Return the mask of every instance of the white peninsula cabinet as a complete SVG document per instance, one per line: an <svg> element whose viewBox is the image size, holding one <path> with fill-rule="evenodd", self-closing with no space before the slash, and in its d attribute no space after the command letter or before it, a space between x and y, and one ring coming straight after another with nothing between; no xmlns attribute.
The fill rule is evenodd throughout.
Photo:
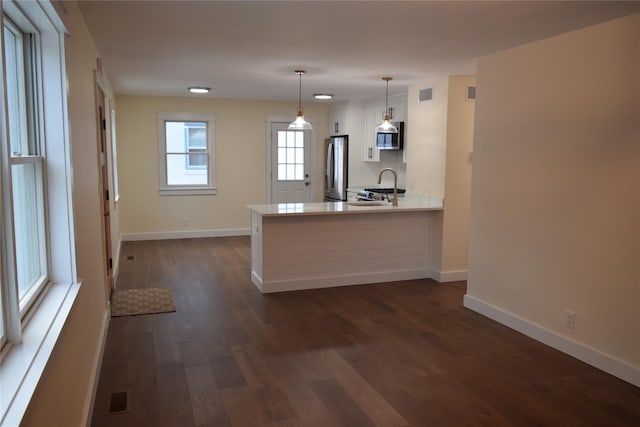
<svg viewBox="0 0 640 427"><path fill-rule="evenodd" d="M442 198L406 197L396 206L386 204L382 206L354 206L345 202L250 205L251 215L251 280L258 289L264 293L427 278L437 278L431 267L431 225L433 212L442 210L443 202Z"/></svg>

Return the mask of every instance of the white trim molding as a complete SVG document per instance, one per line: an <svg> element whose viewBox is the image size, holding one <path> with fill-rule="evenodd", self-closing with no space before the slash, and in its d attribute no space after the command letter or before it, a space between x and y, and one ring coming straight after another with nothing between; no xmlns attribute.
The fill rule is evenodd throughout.
<svg viewBox="0 0 640 427"><path fill-rule="evenodd" d="M40 381L50 357L61 334L65 323L73 307L81 287L81 283L59 283L50 285L48 290L41 300L37 309L23 331L21 343L7 345L8 349L4 349L3 359L0 365L0 376L2 380L0 384L1 405L0 426L11 426L20 424L39 381Z"/></svg>
<svg viewBox="0 0 640 427"><path fill-rule="evenodd" d="M542 343L556 349L588 364L634 385L640 388L640 367L632 365L584 344L575 341L543 327L467 294L464 298L463 306L467 308L498 322Z"/></svg>
<svg viewBox="0 0 640 427"><path fill-rule="evenodd" d="M115 287L119 273L120 265L120 257L122 245L122 241L123 241L122 235L119 236L119 237L115 255L112 259L114 260L114 265L112 271L112 277L114 285Z"/></svg>
<svg viewBox="0 0 640 427"><path fill-rule="evenodd" d="M298 278L289 280L275 280L265 283L257 272L251 271L251 279L255 286L263 293L280 292L297 290L314 289L343 286L382 283L429 278L433 278L434 274L432 270L425 268L424 269L406 270L336 275L317 277L310 277L302 279Z"/></svg>
<svg viewBox="0 0 640 427"><path fill-rule="evenodd" d="M121 241L134 241L157 240L183 239L190 238L228 237L237 236L250 236L250 228L239 228L235 229L224 229L202 230L178 231L155 232L139 233L123 233Z"/></svg>
<svg viewBox="0 0 640 427"><path fill-rule="evenodd" d="M463 281L467 280L467 270L452 270L450 271L434 271L433 279L440 283L454 282L459 281Z"/></svg>
<svg viewBox="0 0 640 427"><path fill-rule="evenodd" d="M87 397L85 401L85 409L83 426L91 426L92 418L98 387L103 360L104 353L111 314L110 307L105 313L102 324L102 337L99 345L100 345L94 361L94 366L91 378L91 382L90 386L91 392Z"/></svg>

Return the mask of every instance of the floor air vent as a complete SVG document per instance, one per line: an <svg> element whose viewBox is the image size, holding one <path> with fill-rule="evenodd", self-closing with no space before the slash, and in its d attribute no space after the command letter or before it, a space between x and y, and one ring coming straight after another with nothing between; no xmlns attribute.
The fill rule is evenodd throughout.
<svg viewBox="0 0 640 427"><path fill-rule="evenodd" d="M127 390L111 393L107 403L107 414L110 415L128 412L130 411L130 391Z"/></svg>

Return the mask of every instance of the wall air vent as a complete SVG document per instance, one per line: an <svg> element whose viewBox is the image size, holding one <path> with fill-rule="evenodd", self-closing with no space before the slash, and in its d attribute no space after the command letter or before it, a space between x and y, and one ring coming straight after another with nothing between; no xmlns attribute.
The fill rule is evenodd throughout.
<svg viewBox="0 0 640 427"><path fill-rule="evenodd" d="M476 99L476 86L474 85L468 85L466 86L465 99L467 101L475 101Z"/></svg>
<svg viewBox="0 0 640 427"><path fill-rule="evenodd" d="M130 410L130 394L129 390L122 391L111 393L107 402L107 415L119 414L131 411Z"/></svg>
<svg viewBox="0 0 640 427"><path fill-rule="evenodd" d="M430 88L425 88L420 90L419 93L419 102L422 102L429 101L433 100L433 87L428 87Z"/></svg>

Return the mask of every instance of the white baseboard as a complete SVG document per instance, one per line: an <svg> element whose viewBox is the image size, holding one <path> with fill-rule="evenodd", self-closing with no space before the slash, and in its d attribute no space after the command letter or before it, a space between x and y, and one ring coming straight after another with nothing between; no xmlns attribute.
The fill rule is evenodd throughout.
<svg viewBox="0 0 640 427"><path fill-rule="evenodd" d="M252 282L260 292L264 293L263 286L262 278L254 271L251 271L251 278Z"/></svg>
<svg viewBox="0 0 640 427"><path fill-rule="evenodd" d="M128 233L122 234L122 241L164 240L175 239L196 238L218 237L241 236L250 236L250 228L239 228L237 229L226 229L204 230L196 230L176 231L160 232L138 233Z"/></svg>
<svg viewBox="0 0 640 427"><path fill-rule="evenodd" d="M423 269L362 273L344 275L300 278L285 280L277 280L264 282L259 275L252 271L251 276L252 281L259 290L264 293L323 288L388 282L429 278L434 278L434 273L431 269L423 268Z"/></svg>
<svg viewBox="0 0 640 427"><path fill-rule="evenodd" d="M453 282L458 281L462 281L467 280L467 270L454 270L450 271L445 271L439 272L435 270L433 279L440 283Z"/></svg>
<svg viewBox="0 0 640 427"><path fill-rule="evenodd" d="M635 366L581 343L572 340L555 332L549 330L516 315L489 304L470 295L464 295L464 306L547 345L574 357L586 363L636 386L640 388L640 367Z"/></svg>
<svg viewBox="0 0 640 427"><path fill-rule="evenodd" d="M110 308L108 308L103 319L102 332L102 336L94 364L94 368L91 377L91 381L90 385L91 391L90 395L88 396L90 400L85 401L85 412L83 426L90 427L92 422L92 416L94 411L94 407L102 364L111 313Z"/></svg>

